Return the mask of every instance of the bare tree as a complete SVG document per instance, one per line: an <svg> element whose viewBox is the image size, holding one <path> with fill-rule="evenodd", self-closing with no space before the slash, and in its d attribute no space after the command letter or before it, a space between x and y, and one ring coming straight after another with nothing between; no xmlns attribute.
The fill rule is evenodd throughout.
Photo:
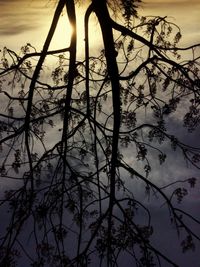
<svg viewBox="0 0 200 267"><path fill-rule="evenodd" d="M183 118L183 126L193 133L199 126L200 83L199 74L199 45L183 48L177 47L181 36L180 29L164 17L140 17L137 13L137 7L141 1L120 1L92 0L85 13L84 25L85 35L85 56L82 61L77 58L76 0L59 0L55 12L53 20L42 51L38 53L30 43L23 47L21 56L5 47L2 53L0 79L2 105L5 111L0 114L1 180L5 183L10 183L12 187L1 194L1 211L5 218L1 228L0 243L0 266L16 266L17 262L23 261L28 266L118 266L123 256L132 261L132 266L178 266L174 259L170 259L152 240L154 226L150 209L135 188L139 185L151 201L159 201L169 214L170 220L178 235L185 238L181 244L183 251L194 249L195 243L200 241L200 237L190 225L200 226L199 220L178 206L187 193L187 184L193 189L197 178L188 178L183 181L173 181L166 185L162 181L163 173L156 182L152 165L158 169L172 153L182 154L188 164L199 170L200 149L179 140L172 128L172 120L180 111ZM59 19L64 7L73 29L70 44L68 48L52 51L48 50ZM89 35L91 14L95 14L103 38L103 47L98 56L91 56ZM46 68L49 56L54 58L54 67L50 74ZM185 52L190 53L189 61L184 58ZM182 182L185 186L177 187Z"/></svg>

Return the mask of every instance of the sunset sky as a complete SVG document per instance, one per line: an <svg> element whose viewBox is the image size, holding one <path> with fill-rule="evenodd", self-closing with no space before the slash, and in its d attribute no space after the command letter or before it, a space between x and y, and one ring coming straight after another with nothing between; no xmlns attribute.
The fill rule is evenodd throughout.
<svg viewBox="0 0 200 267"><path fill-rule="evenodd" d="M0 50L5 46L19 53L21 47L27 43L31 43L39 51L41 50L50 26L54 12L57 0L0 0ZM182 32L183 38L181 41L180 46L188 46L196 43L200 43L200 0L144 0L141 7L140 6L139 14L145 16L165 16L169 17L169 20L178 25L179 25ZM194 171L188 168L184 165L184 169L176 166L178 160L179 160L175 152L169 159L167 167L169 167L165 176L168 178L167 183L172 178L177 177L183 179L198 174L196 170ZM155 241L160 247L165 247L166 242L170 243L170 238L174 235L174 231L162 228L162 221L168 219L166 213L158 209L153 211L155 214L155 223L158 227L160 234L163 238ZM70 30L65 23L65 16L63 16L57 28L57 31L54 40L53 49L66 47L69 40ZM178 251L180 259L179 259L182 264L180 267L199 267L200 265L194 265L197 259L193 255L189 253L186 264L191 263L191 266L186 266L181 258L181 253L179 248L180 243L179 241L167 246L175 250L168 253L174 254ZM199 211L199 206L200 200L199 195L199 191L196 190L192 197L185 205L186 210L196 213ZM174 130L184 139L188 138L187 131L183 132L181 127ZM199 145L199 133L194 133L194 141L190 141L190 143L195 143L197 139ZM176 119L172 118L172 127L181 123L176 117ZM79 11L78 22L83 22L83 12ZM158 174L156 169L155 176L156 178L163 175ZM84 40L83 32L80 31L81 39ZM96 37L94 34L94 47L96 44ZM185 164L184 160L180 163Z"/></svg>
<svg viewBox="0 0 200 267"><path fill-rule="evenodd" d="M30 1L22 0L0 0L0 47L7 46L13 49L18 49L29 41L34 46L40 48L44 40L50 24L54 10L56 1L52 0L28 0ZM178 0L174 1L170 0L144 0L139 14L144 15L151 15L168 16L170 20L176 23L181 27L183 35L183 44L191 44L200 42L200 31L199 27L200 23L200 0ZM59 27L58 30L63 39L64 37L64 31L63 27Z"/></svg>

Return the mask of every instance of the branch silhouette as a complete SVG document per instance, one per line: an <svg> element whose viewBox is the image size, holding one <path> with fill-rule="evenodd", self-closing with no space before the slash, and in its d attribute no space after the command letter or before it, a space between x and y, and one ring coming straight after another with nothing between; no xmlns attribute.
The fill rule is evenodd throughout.
<svg viewBox="0 0 200 267"><path fill-rule="evenodd" d="M134 266L142 267L159 266L180 266L178 262L167 255L152 240L155 228L152 211L146 199L151 203L159 202L162 210L167 213L177 236L183 240L180 245L184 253L199 244L200 236L195 230L200 224L198 216L185 210L182 203L187 195L198 186L198 177L179 178L166 183L167 171L169 167L168 158L178 155L179 159L184 158L193 171L200 169L200 148L183 138L178 129L188 129L188 136L199 129L199 62L199 57L196 52L200 48L199 43L185 48L177 47L181 37L180 28L163 17L140 17L137 11L141 1L127 1L91 0L84 14L84 45L79 48L77 44L77 7L82 2L71 0L59 0L55 12L43 49L40 53L28 42L22 49L22 56L7 48L3 49L0 71L0 93L3 99L0 117L0 174L3 181L13 182L5 192L1 192L0 209L5 216L5 224L0 231L0 266L14 266L18 264L35 267L50 266L58 267L71 266L119 266L125 257ZM73 29L69 47L50 51L49 48L60 17L66 8L66 16ZM92 56L92 43L90 38L92 16L94 15L102 36L101 51ZM156 174L160 167L165 169L166 173L160 173L160 178L156 180ZM79 58L78 48L85 52L84 56ZM184 169L181 160L176 167ZM189 59L185 59L185 51L191 55ZM53 55L53 64L47 60ZM178 117L181 112L183 120Z"/></svg>

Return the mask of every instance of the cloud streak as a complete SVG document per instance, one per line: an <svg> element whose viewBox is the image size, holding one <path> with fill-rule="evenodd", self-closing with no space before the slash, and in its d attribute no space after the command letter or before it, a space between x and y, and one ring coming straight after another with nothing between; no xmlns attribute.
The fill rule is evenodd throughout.
<svg viewBox="0 0 200 267"><path fill-rule="evenodd" d="M42 2L40 1L32 1L33 4L27 4L27 2L23 0L15 1L17 0L10 0L4 1L0 0L0 15L1 19L0 30L0 35L6 35L4 36L13 35L18 35L25 32L30 31L39 27L42 19L44 15L44 5L40 3Z"/></svg>

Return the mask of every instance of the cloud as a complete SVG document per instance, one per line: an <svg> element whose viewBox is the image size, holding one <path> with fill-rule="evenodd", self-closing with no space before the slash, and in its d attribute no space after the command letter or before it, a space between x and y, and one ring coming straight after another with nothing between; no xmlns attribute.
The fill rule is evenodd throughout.
<svg viewBox="0 0 200 267"><path fill-rule="evenodd" d="M175 0L177 1L169 0L146 0L142 3L148 4L152 5L150 4L165 5L181 5L179 4L184 5L191 5L192 3L195 4L199 4L199 0L189 0L191 1L185 0Z"/></svg>
<svg viewBox="0 0 200 267"><path fill-rule="evenodd" d="M42 1L31 1L31 3L27 4L27 2L23 0L15 1L17 0L10 0L4 1L0 0L0 15L1 19L0 30L0 35L16 35L35 29L39 27L41 22L44 15L44 8L41 7L45 6L40 2ZM40 10L39 8L40 5Z"/></svg>
<svg viewBox="0 0 200 267"><path fill-rule="evenodd" d="M8 35L8 36L13 35L17 35L22 33L23 32L32 30L36 28L36 25L35 27L30 25L22 24L17 24L19 25L14 25L12 28L8 27L0 27L0 34L5 36Z"/></svg>

